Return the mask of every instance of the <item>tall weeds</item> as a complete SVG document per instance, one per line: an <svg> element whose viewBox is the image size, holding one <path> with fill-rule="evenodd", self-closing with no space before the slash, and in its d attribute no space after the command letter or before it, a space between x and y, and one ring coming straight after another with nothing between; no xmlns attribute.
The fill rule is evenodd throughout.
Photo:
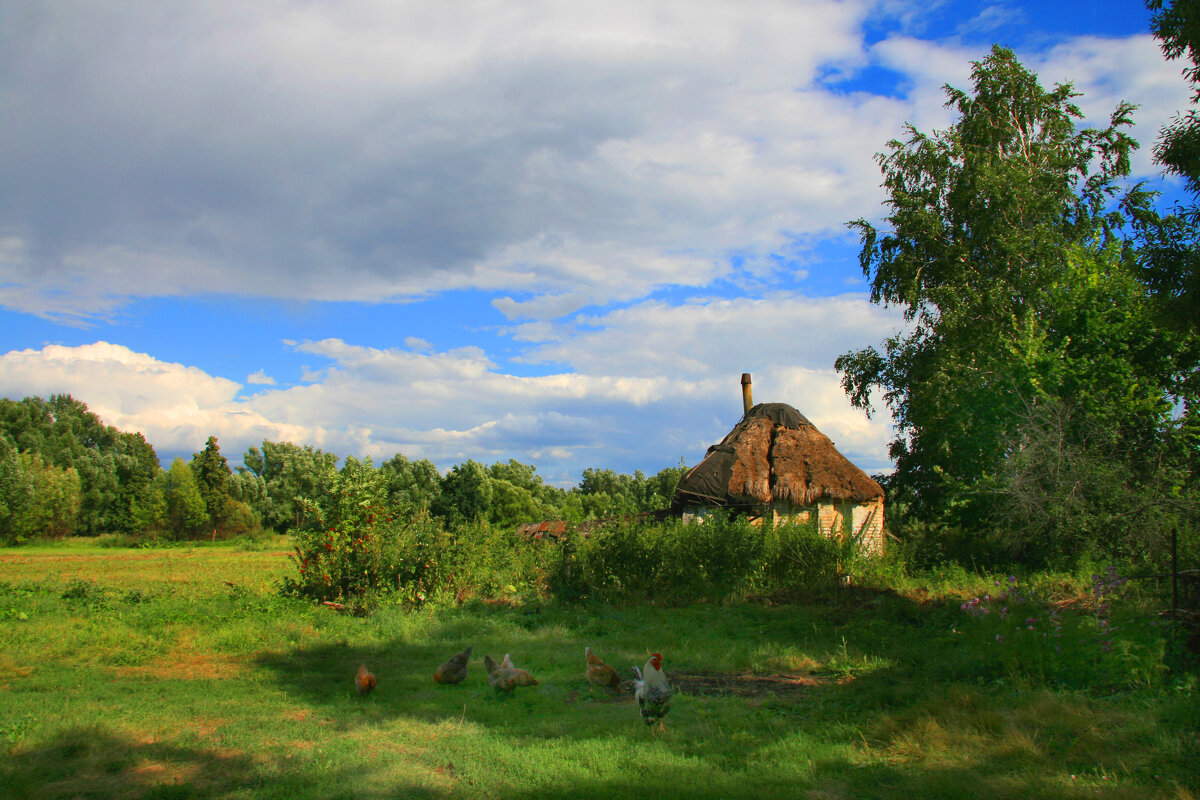
<svg viewBox="0 0 1200 800"><path fill-rule="evenodd" d="M321 529L293 533L295 575L283 580L284 593L347 604L365 610L385 599L418 604L437 596L469 597L540 596L562 601L653 602L676 604L698 601L714 602L834 582L851 569L858 556L854 543L821 535L812 525L753 525L744 518L717 516L699 524L681 522L616 522L585 534L572 530L563 541L534 541L478 522L444 529L423 513L408 517L359 514Z"/></svg>

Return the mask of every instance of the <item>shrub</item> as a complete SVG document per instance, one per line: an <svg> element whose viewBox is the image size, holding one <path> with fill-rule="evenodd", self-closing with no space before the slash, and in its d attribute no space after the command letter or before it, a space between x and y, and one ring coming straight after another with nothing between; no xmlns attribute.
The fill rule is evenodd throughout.
<svg viewBox="0 0 1200 800"><path fill-rule="evenodd" d="M398 592L409 601L422 602L440 581L442 565L440 556L441 540L445 535L435 523L426 516L406 518L368 516L363 521L341 526L335 524L324 530L303 530L293 532L294 551L291 558L297 569L297 577L284 579L281 588L285 594L347 604L359 610L369 609L383 594Z"/></svg>
<svg viewBox="0 0 1200 800"><path fill-rule="evenodd" d="M756 525L742 517L715 515L701 523L686 523L676 520L659 523L617 523L597 529L589 537L572 533L556 558L547 565L549 592L562 601L590 598L608 601L639 601L686 602L699 600L720 601L753 593L767 593L806 585L834 583L848 568L854 556L854 544L819 534L813 525Z"/></svg>

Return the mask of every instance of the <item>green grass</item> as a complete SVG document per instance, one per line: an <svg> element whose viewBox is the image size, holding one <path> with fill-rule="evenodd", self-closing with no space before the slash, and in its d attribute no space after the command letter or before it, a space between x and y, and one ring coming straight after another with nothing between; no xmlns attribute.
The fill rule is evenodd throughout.
<svg viewBox="0 0 1200 800"><path fill-rule="evenodd" d="M990 585L983 575L886 591L843 589L796 595L781 603L699 604L681 608L470 603L409 609L390 605L364 619L274 595L272 586L289 569L283 547L247 552L230 546L131 550L71 544L0 552L0 783L8 797L393 798L681 797L936 798L1193 798L1200 784L1199 701L1187 678L1138 677L1135 669L1095 672L1105 681L1073 687L1039 680L961 613L959 603ZM664 654L668 675L693 692L677 694L664 732L646 730L631 700L590 688L582 676L585 644L626 674L653 650ZM538 686L499 697L486 686L480 661L507 652L541 681ZM469 643L475 648L469 677L459 686L439 686L430 679L436 664ZM1083 627L1071 642L1079 673L1108 657L1121 666L1130 655L1098 656ZM377 693L360 699L351 682L360 662L378 675ZM1132 596L1120 622L1129 632L1151 617ZM699 674L715 673L727 692L702 689ZM1047 590L1071 591L1067 578L1040 576ZM1156 634L1148 627L1129 647L1150 647Z"/></svg>

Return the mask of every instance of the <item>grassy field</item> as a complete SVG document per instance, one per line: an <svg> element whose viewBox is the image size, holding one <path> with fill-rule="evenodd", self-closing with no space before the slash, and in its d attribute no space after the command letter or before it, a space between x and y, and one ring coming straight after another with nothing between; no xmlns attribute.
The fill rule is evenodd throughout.
<svg viewBox="0 0 1200 800"><path fill-rule="evenodd" d="M391 607L363 619L275 595L273 582L288 571L285 539L253 552L224 547L131 550L80 545L0 551L0 795L16 798L101 797L298 798L778 797L801 798L1193 798L1200 783L1195 682L1138 672L1138 652L1126 648L1120 679L1070 687L1070 668L1055 681L1029 680L1046 668L1027 648L988 649L992 629L979 628L959 607L972 591L964 578L885 591L850 588L759 602L677 608L594 606L569 609L539 602ZM663 733L644 728L630 697L591 688L582 678L586 645L624 672L658 650L678 691ZM487 688L480 660L508 653L541 681L538 686L500 697ZM470 676L459 686L439 686L430 679L436 664L468 644L474 647ZM1083 675L1104 659L1088 639L1067 640ZM367 663L378 676L378 691L362 699L352 689L358 663ZM1119 623L1127 628L1151 617L1132 597Z"/></svg>

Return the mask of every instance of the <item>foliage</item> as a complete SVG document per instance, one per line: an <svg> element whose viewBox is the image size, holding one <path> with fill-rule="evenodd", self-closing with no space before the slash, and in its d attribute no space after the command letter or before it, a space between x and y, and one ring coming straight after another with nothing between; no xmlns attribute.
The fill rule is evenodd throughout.
<svg viewBox="0 0 1200 800"><path fill-rule="evenodd" d="M200 491L195 471L180 458L175 458L163 477L162 486L166 509L165 520L169 535L174 539L190 538L203 532L209 521L204 499Z"/></svg>
<svg viewBox="0 0 1200 800"><path fill-rule="evenodd" d="M300 529L320 523L310 517L317 500L327 494L336 474L337 456L306 445L302 447L289 442L279 443L264 440L262 450L251 445L244 457L245 468L263 480L268 498L265 517L266 523L281 532L291 529Z"/></svg>
<svg viewBox="0 0 1200 800"><path fill-rule="evenodd" d="M231 500L228 486L231 475L231 471L224 456L220 452L217 437L209 436L203 451L194 455L190 465L196 476L198 489L203 500L210 525L214 531L223 528L230 513Z"/></svg>
<svg viewBox="0 0 1200 800"><path fill-rule="evenodd" d="M441 486L441 477L435 464L427 459L410 461L402 453L398 453L380 465L380 470L387 488L387 501L390 506L415 510L422 509L429 510L440 496Z"/></svg>
<svg viewBox="0 0 1200 800"><path fill-rule="evenodd" d="M41 536L62 537L74 531L77 523L81 497L79 476L73 468L58 468L44 462L41 457L28 451L18 453L12 445L0 440L0 543L9 544L18 543Z"/></svg>
<svg viewBox="0 0 1200 800"><path fill-rule="evenodd" d="M494 488L486 468L472 459L451 468L443 479L441 485L441 491L434 509L436 513L444 517L452 524L458 524L486 519L494 496Z"/></svg>
<svg viewBox="0 0 1200 800"><path fill-rule="evenodd" d="M682 604L699 600L720 601L750 594L767 594L796 588L833 585L847 572L854 557L852 544L819 534L813 525L783 524L775 526L754 524L743 517L716 515L699 524L674 520L661 523L612 523L585 535L573 532L550 567L548 590L560 600L596 599L608 602L646 601Z"/></svg>
<svg viewBox="0 0 1200 800"><path fill-rule="evenodd" d="M891 210L885 235L864 219L851 224L862 236L861 266L872 281L872 300L902 306L910 326L885 341L884 353L870 347L838 357L836 364L853 404L870 412L872 394L880 389L896 420L897 437L890 446L897 468L889 483L892 505L923 521L981 529L997 524L1001 497L1012 488L1003 481L1020 472L1023 422L1029 409L1070 399L1076 410L1069 438L1099 427L1115 436L1125 475L1144 475L1168 427L1178 375L1196 362L1194 342L1161 329L1134 274L1131 253L1114 235L1125 219L1110 206L1119 178L1128 172L1129 154L1137 145L1122 131L1130 125L1132 105L1121 103L1104 130L1076 130L1075 92L1066 84L1046 92L1008 50L997 47L973 69L974 94L947 87L949 102L959 113L953 128L929 136L909 127L906 141L893 141L880 159Z"/></svg>
<svg viewBox="0 0 1200 800"><path fill-rule="evenodd" d="M82 403L67 395L54 395L48 400L31 396L17 402L0 397L0 437L8 441L17 451L34 453L48 464L61 469L73 469L79 478L80 490L77 531L91 535L106 530L134 531L154 523L158 507L153 483L159 470L157 455L140 433L125 433L105 424Z"/></svg>
<svg viewBox="0 0 1200 800"><path fill-rule="evenodd" d="M1146 6L1153 12L1151 27L1156 37L1161 40L1163 53L1170 60L1186 57L1190 64L1182 73L1193 85L1193 107L1200 98L1200 3L1195 0L1147 0ZM1182 176L1192 194L1200 194L1200 117L1194 107L1178 115L1163 131L1155 152L1156 158L1169 172Z"/></svg>
<svg viewBox="0 0 1200 800"><path fill-rule="evenodd" d="M441 581L439 547L444 536L436 522L424 514L402 517L392 513L385 503L386 487L370 463L349 459L341 471L333 477L328 502L322 507L310 509L304 517L321 522L319 528L310 524L292 531L296 576L285 578L280 587L285 594L347 604L360 611L370 609L382 595L398 592L413 602L423 602L432 588Z"/></svg>

